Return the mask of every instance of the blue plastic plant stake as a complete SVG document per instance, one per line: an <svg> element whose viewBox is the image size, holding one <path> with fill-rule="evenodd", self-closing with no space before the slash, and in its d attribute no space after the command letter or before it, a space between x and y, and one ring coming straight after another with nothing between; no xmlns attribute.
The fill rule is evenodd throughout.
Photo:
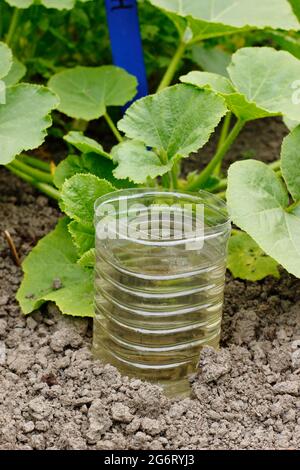
<svg viewBox="0 0 300 470"><path fill-rule="evenodd" d="M107 15L107 19L110 35L113 60L114 64L125 69L128 72L136 77L138 81L138 93L134 99L138 99L148 94L148 87L140 32L137 5L136 0L105 0Z"/></svg>

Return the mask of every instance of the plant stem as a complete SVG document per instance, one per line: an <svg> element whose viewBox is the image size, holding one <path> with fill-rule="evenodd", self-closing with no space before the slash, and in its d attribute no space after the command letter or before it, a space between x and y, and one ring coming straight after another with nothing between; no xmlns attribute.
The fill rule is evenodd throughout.
<svg viewBox="0 0 300 470"><path fill-rule="evenodd" d="M165 189L166 189L170 188L171 184L170 172L163 174L161 177L162 184ZM162 165L166 165L168 162L168 156L166 152L162 150L161 152L157 152L157 154L162 164Z"/></svg>
<svg viewBox="0 0 300 470"><path fill-rule="evenodd" d="M47 173L50 173L50 164L34 157L29 156L25 154L21 154L21 155L17 157L17 160L25 163L31 166Z"/></svg>
<svg viewBox="0 0 300 470"><path fill-rule="evenodd" d="M211 192L215 193L226 190L227 186L227 178L223 178L225 179L220 180L216 186L214 187L213 188Z"/></svg>
<svg viewBox="0 0 300 470"><path fill-rule="evenodd" d="M171 176L172 189L178 189L178 175L179 173L178 164L175 162L171 171L170 177Z"/></svg>
<svg viewBox="0 0 300 470"><path fill-rule="evenodd" d="M18 25L19 20L21 15L21 9L15 8L14 9L11 19L8 32L6 38L6 44L9 46L11 46L14 34Z"/></svg>
<svg viewBox="0 0 300 470"><path fill-rule="evenodd" d="M215 155L202 172L187 186L187 190L192 191L199 189L205 184L213 172L216 166L221 162L228 151L238 136L245 124L245 121L241 120L238 120L222 146L216 153Z"/></svg>
<svg viewBox="0 0 300 470"><path fill-rule="evenodd" d="M12 164L9 164L5 166L13 173L21 179L26 182L30 184L48 196L56 200L60 200L60 192L53 187L45 183L42 183L37 181L32 177L15 168Z"/></svg>
<svg viewBox="0 0 300 470"><path fill-rule="evenodd" d="M268 165L273 171L279 171L281 167L281 163L280 160L277 160L273 162Z"/></svg>
<svg viewBox="0 0 300 470"><path fill-rule="evenodd" d="M224 119L221 132L220 137L218 144L217 149L218 150L222 147L228 136L229 131L231 123L232 113L228 112ZM221 165L221 161L216 167L214 171L214 175L219 176L221 169L222 163Z"/></svg>
<svg viewBox="0 0 300 470"><path fill-rule="evenodd" d="M104 115L104 117L107 123L118 141L118 142L122 142L123 140L123 138L112 120L108 113L106 112Z"/></svg>
<svg viewBox="0 0 300 470"><path fill-rule="evenodd" d="M170 85L173 79L178 67L180 61L183 56L187 46L187 44L181 40L175 53L162 79L157 90L157 92L161 91L162 90Z"/></svg>
<svg viewBox="0 0 300 470"><path fill-rule="evenodd" d="M51 174L45 172L38 169L32 167L18 160L14 160L11 164L14 168L30 176L36 180L40 182L51 184L53 183L53 178Z"/></svg>

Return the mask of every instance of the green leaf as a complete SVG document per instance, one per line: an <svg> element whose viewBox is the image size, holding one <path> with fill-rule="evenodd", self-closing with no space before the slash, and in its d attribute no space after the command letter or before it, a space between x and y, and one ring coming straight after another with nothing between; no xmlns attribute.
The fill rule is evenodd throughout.
<svg viewBox="0 0 300 470"><path fill-rule="evenodd" d="M282 175L286 183L288 189L295 202L300 200L300 126L298 126L284 139L281 152L281 165Z"/></svg>
<svg viewBox="0 0 300 470"><path fill-rule="evenodd" d="M187 75L180 77L180 80L185 83L197 86L200 88L207 88L219 94L224 98L229 109L240 119L246 121L263 118L270 116L270 113L257 107L254 103L247 101L246 97L239 93L237 93L230 80L222 76L216 74L205 72L195 71L193 72L189 72Z"/></svg>
<svg viewBox="0 0 300 470"><path fill-rule="evenodd" d="M76 247L79 256L82 256L88 251L95 246L95 232L94 227L92 224L89 226L83 225L75 221L71 221L69 225L68 224L68 229L71 235L73 242Z"/></svg>
<svg viewBox="0 0 300 470"><path fill-rule="evenodd" d="M149 0L152 4L166 10L177 14L181 16L190 16L202 23L213 23L215 27L221 29L223 25L239 28L251 27L260 28L270 27L276 29L292 29L299 30L299 24L295 16L289 3L285 0L274 0L270 1L254 0L214 0Z"/></svg>
<svg viewBox="0 0 300 470"><path fill-rule="evenodd" d="M19 61L14 57L13 60L12 65L7 75L5 76L4 81L6 85L7 86L11 86L16 84L23 78L26 73L26 67Z"/></svg>
<svg viewBox="0 0 300 470"><path fill-rule="evenodd" d="M207 88L211 90L221 94L223 96L230 94L237 93L229 79L221 75L215 73L195 71L191 71L186 75L180 77L181 82L194 85L203 88Z"/></svg>
<svg viewBox="0 0 300 470"><path fill-rule="evenodd" d="M299 35L295 36L290 35L283 31L268 31L267 36L269 38L275 43L277 47L276 46L277 49L286 50L299 59L300 59L300 39Z"/></svg>
<svg viewBox="0 0 300 470"><path fill-rule="evenodd" d="M224 100L208 90L201 90L185 85L175 85L154 95L143 98L133 104L127 111L124 117L118 124L119 129L124 132L130 138L143 142L146 146L153 147L160 152L164 152L170 160L176 156L185 157L203 146L208 140L213 131L227 111Z"/></svg>
<svg viewBox="0 0 300 470"><path fill-rule="evenodd" d="M274 260L265 254L257 244L250 236L243 232L237 234L232 236L229 241L229 247L227 267L233 275L234 277L252 281L258 281L270 275L279 278L278 263Z"/></svg>
<svg viewBox="0 0 300 470"><path fill-rule="evenodd" d="M83 267L89 268L93 268L95 267L96 259L96 253L95 248L91 248L91 249L82 255L82 257L78 260L78 264Z"/></svg>
<svg viewBox="0 0 300 470"><path fill-rule="evenodd" d="M72 131L64 136L64 140L71 144L81 152L84 153L94 153L105 157L106 158L111 159L111 155L105 152L101 144L94 140L86 136L82 132Z"/></svg>
<svg viewBox="0 0 300 470"><path fill-rule="evenodd" d="M201 72L191 72L185 76L181 77L181 81L201 87L208 87L217 92L225 99L228 106L238 118L247 121L270 116L282 115L292 120L300 121L300 108L296 95L295 83L298 83L300 74L300 61L287 52L265 47L257 48L242 48L232 56L232 61L228 69L229 75L232 83L224 77L218 75Z"/></svg>
<svg viewBox="0 0 300 470"><path fill-rule="evenodd" d="M133 187L135 186L127 180L119 181L113 175L113 170L115 169L115 165L112 160L107 160L109 159L99 157L99 155L92 153L79 156L75 155L70 155L57 166L54 176L54 184L60 189L65 181L78 173L85 174L92 174L108 181L115 187L119 189Z"/></svg>
<svg viewBox="0 0 300 470"><path fill-rule="evenodd" d="M298 18L299 20L300 18L300 4L298 0L289 0L289 1L292 6L294 12Z"/></svg>
<svg viewBox="0 0 300 470"><path fill-rule="evenodd" d="M6 102L6 86L4 81L0 80L0 104L5 104Z"/></svg>
<svg viewBox="0 0 300 470"><path fill-rule="evenodd" d="M4 43L0 41L0 79L4 78L9 72L11 68L12 64L12 53L8 46Z"/></svg>
<svg viewBox="0 0 300 470"><path fill-rule="evenodd" d="M51 118L49 114L58 104L56 96L51 91L44 87L36 85L22 84L7 88L6 95L6 104L0 107L0 145L1 149L0 160L0 164L6 164L13 160L15 156L23 151L35 148L42 144L46 135L46 130L51 124Z"/></svg>
<svg viewBox="0 0 300 470"><path fill-rule="evenodd" d="M86 226L89 226L93 224L94 214L94 202L100 197L108 193L115 191L116 188L111 185L108 181L99 178L91 174L77 174L64 182L61 191L61 195L62 209L69 217Z"/></svg>
<svg viewBox="0 0 300 470"><path fill-rule="evenodd" d="M284 117L283 120L284 123L289 130L292 131L300 124L299 121L290 120L290 119Z"/></svg>
<svg viewBox="0 0 300 470"><path fill-rule="evenodd" d="M50 8L54 8L60 10L68 9L66 10L68 10L73 8L75 4L75 0L41 0L41 2L45 7Z"/></svg>
<svg viewBox="0 0 300 470"><path fill-rule="evenodd" d="M135 96L137 83L136 78L117 66L87 67L77 66L77 67L59 72L50 79L48 84L50 89L54 91L59 96L60 100L59 110L72 118L83 119L87 121L99 118L105 114L107 106L123 106Z"/></svg>
<svg viewBox="0 0 300 470"><path fill-rule="evenodd" d="M68 10L73 8L76 2L76 0L4 0L11 6L24 9L29 7L33 4L35 3L39 3L46 7L47 8L54 8L60 10L68 9L66 10ZM88 0L79 0L84 3L84 2Z"/></svg>
<svg viewBox="0 0 300 470"><path fill-rule="evenodd" d="M203 70L207 72L214 73L228 77L227 67L230 63L231 59L231 54L222 50L218 47L206 47L196 44L192 49L192 58L195 63L200 66Z"/></svg>
<svg viewBox="0 0 300 470"><path fill-rule="evenodd" d="M33 4L34 0L5 0L10 6L15 7L22 9L23 9L27 8Z"/></svg>
<svg viewBox="0 0 300 470"><path fill-rule="evenodd" d="M277 51L274 49L266 47L261 48L243 48L236 52L232 57L232 62L228 69L230 77L234 85L238 92L246 96L247 100L254 103L260 108L271 114L282 114L293 120L300 120L300 108L299 104L293 101L293 84L300 79L300 61L286 51Z"/></svg>
<svg viewBox="0 0 300 470"><path fill-rule="evenodd" d="M41 306L44 302L49 301L55 302L62 312L69 315L80 316L93 316L94 312L93 303L93 270L89 269L85 269L77 263L77 254L67 227L69 220L65 218L60 220L55 230L42 239L27 257L23 264L24 278L20 288L17 294L17 298L24 314L28 314Z"/></svg>
<svg viewBox="0 0 300 470"><path fill-rule="evenodd" d="M261 162L253 160L234 163L229 169L228 178L227 201L233 222L251 236L265 253L272 257L288 271L300 278L300 217L288 212L289 197L285 187L282 182L268 166Z"/></svg>
<svg viewBox="0 0 300 470"><path fill-rule="evenodd" d="M146 182L148 177L153 179L166 173L172 169L172 163L162 164L158 156L152 151L147 149L142 142L134 141L126 141L114 147L112 151L112 154L114 161L119 164L113 172L114 176L119 179L125 179L127 178L135 183L141 184Z"/></svg>

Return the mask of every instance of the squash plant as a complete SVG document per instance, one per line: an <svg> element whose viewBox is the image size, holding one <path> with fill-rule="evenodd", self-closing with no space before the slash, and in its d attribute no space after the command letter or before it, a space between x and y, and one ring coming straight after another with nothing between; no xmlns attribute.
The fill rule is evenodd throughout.
<svg viewBox="0 0 300 470"><path fill-rule="evenodd" d="M51 179L48 175L44 174L37 169L32 169L31 175L24 175L22 169L24 164L20 159L14 160L21 152L35 148L42 144L46 135L46 130L52 123L50 113L58 104L58 99L56 95L47 88L42 86L23 83L19 84L18 82L25 73L24 67L17 61L13 57L11 51L6 44L0 42L0 160L0 164L5 164L13 172L20 176L20 175L39 189L50 196L56 195L57 191L50 185ZM37 165L43 166L43 162L38 162Z"/></svg>
<svg viewBox="0 0 300 470"><path fill-rule="evenodd" d="M278 52L270 48L245 48L234 54L224 76L194 72L182 77L182 84L167 88L172 81L185 51L206 40L257 29L299 30L299 23L288 0L256 0L250 4L247 0L190 0L182 3L177 0L149 0L151 4L161 9L174 23L178 32L178 46L162 80L157 94L144 98L131 105L116 127L107 108L114 106L123 106L135 97L136 79L114 66L94 67L77 67L62 71L52 77L48 83L52 98L59 97L58 110L73 118L88 121L101 118L105 119L118 143L107 153L99 143L80 132L71 132L65 136L72 153L59 164L53 176L48 165L27 156L18 157L8 165L11 170L43 191L59 200L60 206L66 217L60 220L55 230L38 243L23 264L25 276L17 297L25 314L29 313L48 300L55 301L64 314L93 316L93 285L94 249L93 204L98 197L116 189L142 185L196 191L202 188L223 195L228 184L228 199L235 223L248 233L236 231L230 243L229 267L234 274L244 278L256 280L269 274L278 275L278 261L294 274L299 272L299 253L294 259L295 267L273 253L254 232L248 229L232 204L230 195L237 182L229 172L229 180L220 178L220 166L224 157L247 122L270 116L280 116L296 125L300 120L299 108L292 103L293 84L300 75L300 61L288 53ZM220 141L215 155L203 171L191 173L184 181L180 176L182 160L204 146L223 117L225 121ZM16 154L33 147L33 143L19 149L14 147L7 161L11 161ZM278 179L280 174L280 161L267 169ZM283 211L294 214L286 198ZM235 114L236 122L230 131L230 115ZM33 3L26 0L8 0L17 3ZM247 181L240 180L246 189ZM241 252L245 262L241 265ZM49 2L43 1L44 6L49 6ZM61 5L74 3L65 1Z"/></svg>
<svg viewBox="0 0 300 470"><path fill-rule="evenodd" d="M213 172L248 121L271 116L282 116L300 122L300 107L292 103L293 81L300 76L300 61L290 54L269 48L244 48L233 55L228 71L229 78L196 71L181 78L184 83L166 88L158 93L139 100L132 104L118 123L115 135L119 142L108 152L104 151L101 144L79 132L71 132L64 137L73 149L72 154L59 164L54 175L53 182L60 194L60 206L66 217L59 222L55 230L38 243L23 264L25 276L18 294L18 299L25 313L29 313L48 300L54 301L65 314L93 316L93 286L94 248L93 203L100 196L123 187L139 185L197 191L202 188L221 194L228 185L228 204L235 224L247 233L235 230L230 245L229 268L236 276L256 280L270 274L277 276L279 263L296 276L300 276L299 234L300 230L298 172L293 171L295 163L299 167L297 147L300 143L300 134L298 126L283 143L282 158L270 166L251 160L232 164L227 181L215 176ZM85 78L84 92L74 85L78 77L76 68L50 80L49 85L60 97L60 109L76 117L92 118L106 114L110 96L109 87L101 96L102 101L94 97L100 91L93 85L92 74ZM221 120L230 111L236 115L236 124L210 162L201 172L191 174L184 181L180 176L180 167L183 159L204 146ZM123 90L129 90L126 98L130 101L134 92L129 83L132 78L127 76L128 82ZM87 100L88 95L90 106L81 110L80 99ZM102 75L105 71L97 69L96 73Z"/></svg>

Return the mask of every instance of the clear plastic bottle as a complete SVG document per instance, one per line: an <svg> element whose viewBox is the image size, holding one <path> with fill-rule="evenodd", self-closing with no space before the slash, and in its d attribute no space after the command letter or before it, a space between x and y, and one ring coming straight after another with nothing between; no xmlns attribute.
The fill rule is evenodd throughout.
<svg viewBox="0 0 300 470"><path fill-rule="evenodd" d="M95 301L96 315L94 321L93 349L95 356L114 365L123 373L163 385L169 395L180 394L188 390L188 375L195 372L200 350L205 344L217 348L219 344L222 312L227 246L231 228L225 205L219 198L203 191L196 194L160 191L149 189L132 189L112 193L101 198L95 203L96 248ZM185 222L184 230L180 220Z"/></svg>

